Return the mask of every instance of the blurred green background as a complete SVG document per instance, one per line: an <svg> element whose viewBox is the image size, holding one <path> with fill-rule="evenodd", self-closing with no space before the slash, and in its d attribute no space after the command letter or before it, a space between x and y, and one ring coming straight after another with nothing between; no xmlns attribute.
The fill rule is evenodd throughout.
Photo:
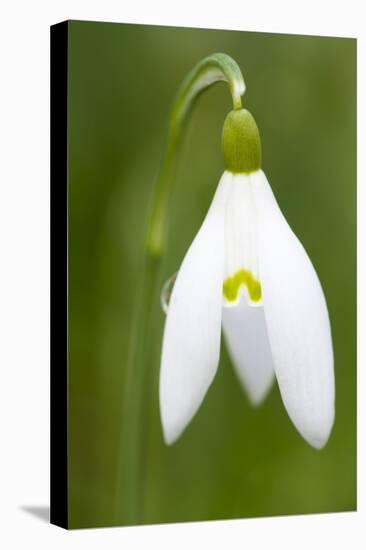
<svg viewBox="0 0 366 550"><path fill-rule="evenodd" d="M296 431L286 413L276 384L261 407L251 408L235 376L223 344L217 376L195 418L175 445L167 448L163 442L158 409L159 359L164 317L159 304L159 293L154 297L153 332L147 365L149 385L144 412L143 523L170 522L355 510L356 504L355 281L356 119L356 41L351 39L83 22L69 22L69 472L69 527L92 527L114 525L121 429L123 418L123 386L136 297L136 282L142 263L141 246L154 183L162 157L167 119L175 92L188 71L204 56L221 50L234 58L242 69L247 88L243 102L256 119L262 137L263 167L285 216L307 250L317 270L327 298L334 340L336 387L336 422L329 442L323 451L313 450ZM185 138L171 204L168 251L161 268L161 282L175 272L203 219L223 170L221 132L224 119L232 104L225 83L212 87L198 102Z"/></svg>

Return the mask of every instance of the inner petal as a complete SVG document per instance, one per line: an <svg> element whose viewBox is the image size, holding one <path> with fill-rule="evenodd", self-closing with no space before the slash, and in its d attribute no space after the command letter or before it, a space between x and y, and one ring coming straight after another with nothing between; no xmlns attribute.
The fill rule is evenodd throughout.
<svg viewBox="0 0 366 550"><path fill-rule="evenodd" d="M254 306L262 305L262 292L258 266L257 241L257 219L250 181L250 175L241 174L233 177L226 207L225 226L225 266L223 288L223 301L225 306L237 305L242 295L246 298L248 304Z"/></svg>

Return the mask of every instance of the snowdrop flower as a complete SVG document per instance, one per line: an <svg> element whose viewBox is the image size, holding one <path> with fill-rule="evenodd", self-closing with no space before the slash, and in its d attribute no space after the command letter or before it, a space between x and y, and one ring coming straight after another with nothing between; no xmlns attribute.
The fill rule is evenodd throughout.
<svg viewBox="0 0 366 550"><path fill-rule="evenodd" d="M276 376L284 405L294 425L307 442L316 448L322 448L327 441L334 421L334 382L331 332L326 303L318 277L303 247L289 226L277 203L261 166L261 147L258 129L252 115L245 109L230 111L225 121L223 132L223 150L226 169L220 180L209 210L178 271L168 306L163 340L160 377L160 409L165 442L170 445L178 438L196 413L217 371L220 353L221 326L234 368L252 403L261 403Z"/></svg>

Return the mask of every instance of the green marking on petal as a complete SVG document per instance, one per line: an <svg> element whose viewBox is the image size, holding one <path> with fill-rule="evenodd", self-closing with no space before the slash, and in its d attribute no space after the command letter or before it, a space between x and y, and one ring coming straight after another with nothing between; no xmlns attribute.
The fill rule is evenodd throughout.
<svg viewBox="0 0 366 550"><path fill-rule="evenodd" d="M225 279L223 286L223 293L228 302L232 302L237 300L238 296L239 289L241 285L245 285L247 287L250 299L254 302L259 302L262 296L261 285L260 281L255 278L250 271L245 269L241 269L232 276Z"/></svg>

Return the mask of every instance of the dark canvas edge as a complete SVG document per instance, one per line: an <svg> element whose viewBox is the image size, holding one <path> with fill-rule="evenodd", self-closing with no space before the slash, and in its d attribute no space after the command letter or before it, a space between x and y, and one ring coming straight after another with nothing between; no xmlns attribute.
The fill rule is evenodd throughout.
<svg viewBox="0 0 366 550"><path fill-rule="evenodd" d="M68 421L67 407L68 372L68 341L67 256L68 203L67 199L68 123L68 83L67 79L68 65L68 21L50 27L50 85L51 125L50 132L51 144L50 148L51 164L50 178L51 187L50 191L51 231L50 239L51 247L50 255L51 261L51 291L50 300L51 304L50 319L51 327L50 386L51 400L50 409L51 413L50 424L50 451L51 457L50 472L50 522L64 528L68 528Z"/></svg>

